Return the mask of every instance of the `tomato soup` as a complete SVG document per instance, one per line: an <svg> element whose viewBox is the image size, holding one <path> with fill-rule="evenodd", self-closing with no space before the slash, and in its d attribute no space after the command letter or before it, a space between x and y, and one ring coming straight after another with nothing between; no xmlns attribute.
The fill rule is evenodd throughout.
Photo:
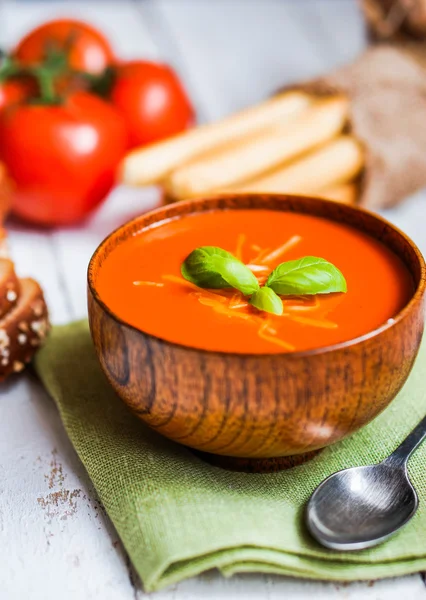
<svg viewBox="0 0 426 600"><path fill-rule="evenodd" d="M97 289L101 299L120 319L137 328L170 342L201 349L233 353L255 353L265 354L306 350L330 345L356 338L377 328L396 315L412 296L414 286L411 276L401 260L380 242L349 226L310 215L259 209L247 210L230 209L199 213L158 223L123 241L107 256L98 274ZM247 299L235 290L202 290L181 277L181 265L190 252L201 246L217 246L232 253L251 268L261 283L278 264L306 256L317 256L331 262L343 273L347 283L347 293L321 294L314 296L282 297L285 311L279 316L259 311L247 304Z"/></svg>

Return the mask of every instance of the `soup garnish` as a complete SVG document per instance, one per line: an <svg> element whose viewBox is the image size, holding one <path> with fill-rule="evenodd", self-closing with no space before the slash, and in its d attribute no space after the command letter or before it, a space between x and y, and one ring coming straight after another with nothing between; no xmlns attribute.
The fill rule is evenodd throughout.
<svg viewBox="0 0 426 600"><path fill-rule="evenodd" d="M181 271L184 278L202 288L224 288L233 287L245 295L250 295L259 290L259 283L252 271L238 259L234 257L231 253L217 247L209 246L203 246L192 251L182 264Z"/></svg>
<svg viewBox="0 0 426 600"><path fill-rule="evenodd" d="M265 285L252 295L249 302L253 306L259 310L278 315L282 315L284 310L283 303L280 297L274 292L272 288Z"/></svg>
<svg viewBox="0 0 426 600"><path fill-rule="evenodd" d="M266 285L271 288L279 295L304 295L325 294L342 292L347 293L347 283L341 271L331 263L324 259L317 257L307 256L300 259L291 261L283 262L274 269L267 279Z"/></svg>
<svg viewBox="0 0 426 600"><path fill-rule="evenodd" d="M300 259L281 263L271 272L267 265L261 265L251 264L247 266L229 252L217 247L203 246L192 251L182 264L181 271L184 278L201 288L222 289L233 287L245 296L251 296L249 304L260 310L278 315L283 314L283 304L279 295L309 295L342 292L347 292L347 285L344 276L333 264L322 258L308 256ZM259 279L264 280L265 274L269 274L264 286L260 288ZM257 278L253 272L259 271L263 274Z"/></svg>

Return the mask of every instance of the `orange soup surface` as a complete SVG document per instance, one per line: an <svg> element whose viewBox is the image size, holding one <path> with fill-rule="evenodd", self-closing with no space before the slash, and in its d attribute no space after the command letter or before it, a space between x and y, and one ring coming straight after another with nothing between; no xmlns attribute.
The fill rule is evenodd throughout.
<svg viewBox="0 0 426 600"><path fill-rule="evenodd" d="M205 350L238 353L275 353L307 350L347 341L372 331L397 314L409 300L413 292L413 281L402 261L381 243L351 227L318 217L301 214L258 209L254 210L231 210L206 212L166 221L146 229L122 242L108 255L100 270L96 285L101 300L122 320L148 333L168 341ZM192 250L201 246L217 246L232 253L251 267L261 283L265 281L270 271L282 262L309 256L323 257L340 269L347 281L347 293L297 297L283 297L284 311L282 317L259 311L247 304L247 299L235 290L202 290L185 281L180 272L181 264Z"/></svg>

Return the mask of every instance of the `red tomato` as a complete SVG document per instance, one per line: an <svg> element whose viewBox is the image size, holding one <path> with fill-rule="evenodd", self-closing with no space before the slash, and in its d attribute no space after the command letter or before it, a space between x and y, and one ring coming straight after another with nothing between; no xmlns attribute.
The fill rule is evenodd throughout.
<svg viewBox="0 0 426 600"><path fill-rule="evenodd" d="M122 114L126 120L130 136L130 143L132 147L157 141L176 134L188 128L194 121L194 110L178 78L172 69L165 65L141 61L133 61L122 64L116 68L116 76L111 92L111 101Z"/></svg>
<svg viewBox="0 0 426 600"><path fill-rule="evenodd" d="M109 64L113 63L115 59L113 51L107 39L98 31L89 25L80 21L68 19L61 19L46 23L28 33L19 43L12 55L25 64L36 64L41 62L46 58L48 51L63 52L67 53L69 66L76 70L80 70L95 74L101 73Z"/></svg>
<svg viewBox="0 0 426 600"><path fill-rule="evenodd" d="M23 79L13 78L2 81L0 79L0 111L8 107L22 102L36 93L36 86L33 82Z"/></svg>
<svg viewBox="0 0 426 600"><path fill-rule="evenodd" d="M122 118L113 107L101 99L85 92L74 92L60 105L21 105L4 112L0 118L0 155L16 184L12 200L12 209L15 214L28 221L48 226L73 223L79 221L104 199L114 182L115 169L127 148L127 130Z"/></svg>

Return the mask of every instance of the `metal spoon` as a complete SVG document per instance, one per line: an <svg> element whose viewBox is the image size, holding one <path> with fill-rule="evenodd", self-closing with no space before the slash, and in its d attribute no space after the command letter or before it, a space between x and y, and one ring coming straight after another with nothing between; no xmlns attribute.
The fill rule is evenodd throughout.
<svg viewBox="0 0 426 600"><path fill-rule="evenodd" d="M319 485L312 495L307 505L306 518L308 528L313 537L323 546L340 551L359 550L371 547L384 541L406 524L414 515L418 506L418 497L408 477L407 464L409 457L426 437L426 416L394 452L385 460L375 465L345 469L330 476Z"/></svg>

